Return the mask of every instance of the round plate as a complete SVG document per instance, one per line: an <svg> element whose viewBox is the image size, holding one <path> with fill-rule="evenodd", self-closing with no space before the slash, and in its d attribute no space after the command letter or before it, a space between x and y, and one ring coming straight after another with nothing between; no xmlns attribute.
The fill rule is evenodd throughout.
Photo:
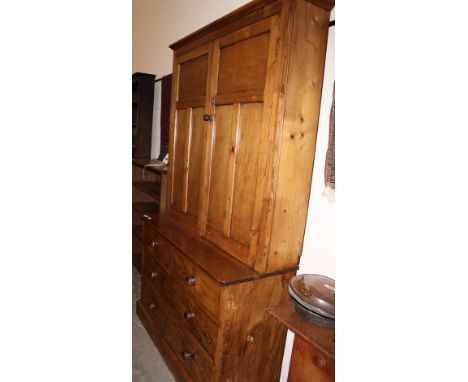
<svg viewBox="0 0 468 382"><path fill-rule="evenodd" d="M289 292L291 296L305 308L322 316L334 319L335 317L335 281L332 279L321 275L307 274L305 275L298 275L292 278L289 284Z"/></svg>

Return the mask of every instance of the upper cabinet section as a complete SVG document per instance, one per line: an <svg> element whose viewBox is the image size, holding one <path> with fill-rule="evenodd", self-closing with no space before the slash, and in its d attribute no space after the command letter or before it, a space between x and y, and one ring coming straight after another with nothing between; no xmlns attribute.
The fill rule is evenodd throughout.
<svg viewBox="0 0 468 382"><path fill-rule="evenodd" d="M188 227L260 273L296 268L301 254L315 146L328 25L329 11L311 1L299 0L284 1L255 1L187 37L172 46L175 50L170 135L170 159L168 189L168 213L175 221Z"/></svg>

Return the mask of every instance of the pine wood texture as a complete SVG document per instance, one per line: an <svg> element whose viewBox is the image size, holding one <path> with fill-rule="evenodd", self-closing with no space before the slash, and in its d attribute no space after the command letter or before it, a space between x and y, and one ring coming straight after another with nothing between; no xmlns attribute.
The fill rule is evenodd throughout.
<svg viewBox="0 0 468 382"><path fill-rule="evenodd" d="M226 18L223 26L215 22L217 28L209 31L203 38L198 32L175 44L173 101L171 135L168 214L258 272L272 272L296 266L301 254L306 221L316 140L328 29L329 11L318 5L303 0L279 1L254 1L247 7L242 7L238 14L255 15L254 20L245 26L235 13ZM229 20L237 26L232 31ZM188 51L183 41L193 48Z"/></svg>
<svg viewBox="0 0 468 382"><path fill-rule="evenodd" d="M278 381L287 328L278 321L267 318L265 308L283 303L288 300L287 285L297 268L302 248L312 173L327 38L330 3L326 0L256 0L173 44L174 54L169 143L170 162L168 166L166 212L145 218L143 226L142 298L138 304L139 315L156 344L164 353L176 378L181 381Z"/></svg>
<svg viewBox="0 0 468 382"><path fill-rule="evenodd" d="M139 316L158 347L164 349L166 360L171 363L170 368L182 367L190 377L174 374L179 381L278 381L285 337L285 328L274 320L266 320L265 310L268 306L280 304L287 299L287 287L293 272L266 277L257 273L250 273L250 279L234 283L226 283L213 277L213 268L204 270L194 262L197 258L181 252L161 233L165 218L156 216L145 220L143 238L142 293L138 305ZM191 247L194 252L206 249L203 242L198 244L192 243ZM193 284L188 281L191 276L194 280ZM156 225L154 220L161 220ZM246 267L239 263L240 268ZM231 268L228 272L236 271ZM269 365L266 369L265 362Z"/></svg>
<svg viewBox="0 0 468 382"><path fill-rule="evenodd" d="M290 368L288 376L288 382L334 382L335 380L334 374L335 364L334 359L330 359L318 350L312 346L300 336L296 336L294 340L293 350L290 363Z"/></svg>
<svg viewBox="0 0 468 382"><path fill-rule="evenodd" d="M304 340L308 342L313 346L317 348L330 358L335 359L335 329L323 328L312 324L295 311L294 307L291 301L288 301L281 305L275 306L268 309L267 313L280 322L297 335L301 336Z"/></svg>
<svg viewBox="0 0 468 382"><path fill-rule="evenodd" d="M288 376L288 381L293 382L330 382L334 381L335 357L335 330L328 328L322 328L315 325L305 319L299 314L295 310L291 301L287 301L286 303L267 309L267 313L274 319L295 333L295 337Z"/></svg>

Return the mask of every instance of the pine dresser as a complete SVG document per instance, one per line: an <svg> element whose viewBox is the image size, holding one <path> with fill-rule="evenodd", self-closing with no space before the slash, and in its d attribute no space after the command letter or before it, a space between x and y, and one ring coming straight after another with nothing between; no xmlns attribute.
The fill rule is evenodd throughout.
<svg viewBox="0 0 468 382"><path fill-rule="evenodd" d="M257 0L246 5L171 45L174 55L166 210L164 214L144 216L141 299L137 303L138 315L178 381L256 381L279 381L286 330L280 323L267 318L265 309L288 300L287 285L297 268L303 244L315 148L330 12L335 2L326 0Z"/></svg>

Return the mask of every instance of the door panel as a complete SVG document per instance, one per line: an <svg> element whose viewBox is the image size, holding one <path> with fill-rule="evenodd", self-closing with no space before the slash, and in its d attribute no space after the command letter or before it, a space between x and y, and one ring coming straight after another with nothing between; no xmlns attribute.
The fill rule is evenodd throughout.
<svg viewBox="0 0 468 382"><path fill-rule="evenodd" d="M220 231L224 231L225 220L227 216L226 206L227 200L230 196L228 177L226 172L232 164L235 146L235 141L233 141L232 136L235 132L236 126L233 126L233 105L227 105L216 108L216 121L214 125L214 142L212 150L211 184L210 189L208 215L207 224L212 227Z"/></svg>
<svg viewBox="0 0 468 382"><path fill-rule="evenodd" d="M219 74L217 95L223 95L252 90L258 93L263 94L266 76L266 71L269 37L269 33L264 33L260 35L245 39L220 49Z"/></svg>
<svg viewBox="0 0 468 382"><path fill-rule="evenodd" d="M200 197L202 173L204 144L206 129L206 123L203 119L206 101L208 68L208 44L175 58L174 69L174 89L176 100L171 121L171 143L170 158L171 172L169 185L170 193L169 214L193 227L197 226L200 213Z"/></svg>
<svg viewBox="0 0 468 382"><path fill-rule="evenodd" d="M264 104L272 97L266 88L273 82L273 72L269 71L275 58L276 50L276 35L273 29L274 17L222 37L214 42L213 51L212 77L216 73L217 83L213 89L214 95L212 108L214 116L212 127L210 165L208 167L209 187L205 233L206 238L247 264L253 266L255 260L254 247L257 237L258 220L262 206L264 171L258 170L266 161L267 149L271 120L271 107L265 109Z"/></svg>
<svg viewBox="0 0 468 382"><path fill-rule="evenodd" d="M187 102L194 106L204 106L206 93L206 87L208 68L208 54L203 55L192 59L182 63L180 65L178 98L179 104L183 102Z"/></svg>
<svg viewBox="0 0 468 382"><path fill-rule="evenodd" d="M199 214L199 203L201 178L203 138L204 134L204 126L205 122L203 120L204 108L200 107L192 109L191 135L190 138L190 151L188 167L188 176L187 180L188 184L187 189L187 212L193 217L197 218Z"/></svg>
<svg viewBox="0 0 468 382"><path fill-rule="evenodd" d="M175 149L173 153L174 160L173 171L173 188L172 205L176 208L182 211L185 209L185 198L186 190L185 173L186 175L185 167L187 147L188 143L189 123L188 112L191 110L181 109L177 111L176 118Z"/></svg>
<svg viewBox="0 0 468 382"><path fill-rule="evenodd" d="M247 245L250 244L252 223L255 199L255 186L257 178L257 169L259 153L258 148L260 143L261 121L263 103L248 103L241 106L238 137L238 151L236 159L236 168L233 197L232 214L230 229L231 237L240 242Z"/></svg>

